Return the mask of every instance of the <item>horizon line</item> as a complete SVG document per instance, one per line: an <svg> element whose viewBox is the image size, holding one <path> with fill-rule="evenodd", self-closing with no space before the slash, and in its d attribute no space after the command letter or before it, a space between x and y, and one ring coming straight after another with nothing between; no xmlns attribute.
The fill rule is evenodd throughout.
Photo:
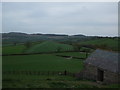
<svg viewBox="0 0 120 90"><path fill-rule="evenodd" d="M18 33L31 34L49 34L62 35L66 35L70 36L79 35L90 36L103 37L120 37L120 35L119 34L114 36L104 35L89 35L80 33L76 34L72 34L60 33L43 33L39 32L33 33L23 32L19 32L15 31L17 32L1 32L2 34L5 33Z"/></svg>

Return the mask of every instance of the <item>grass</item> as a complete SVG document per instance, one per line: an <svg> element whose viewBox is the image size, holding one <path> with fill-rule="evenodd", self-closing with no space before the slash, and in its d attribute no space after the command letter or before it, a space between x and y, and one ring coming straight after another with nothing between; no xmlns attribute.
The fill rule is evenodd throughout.
<svg viewBox="0 0 120 90"><path fill-rule="evenodd" d="M45 41L47 42L44 42L40 44L35 45L25 52L28 53L33 53L46 52L55 52L59 49L57 48L60 48L60 51L68 51L73 50L73 47L71 45L63 44L58 43L50 41Z"/></svg>
<svg viewBox="0 0 120 90"><path fill-rule="evenodd" d="M3 88L119 88L120 86L119 84L107 85L103 85L99 84L94 81L82 80L76 80L76 78L75 77L65 76L45 76L41 75L43 76L37 75L4 75L3 78L3 84L2 82Z"/></svg>
<svg viewBox="0 0 120 90"><path fill-rule="evenodd" d="M119 88L120 86L120 84L119 84L103 85L99 84L94 81L82 80L76 80L76 78L75 77L65 76L56 76L58 75L54 76L36 75L3 75L3 84L2 82L3 88Z"/></svg>
<svg viewBox="0 0 120 90"><path fill-rule="evenodd" d="M57 48L60 48L60 51L68 51L73 50L73 47L71 45L63 44L58 43L50 41L45 41L47 42L39 42L31 43L31 47L29 48L25 48L27 47L23 44L17 44L15 47L14 45L4 46L2 48L2 52L3 56L5 54L17 54L28 53L32 53L47 52L55 52L59 49Z"/></svg>
<svg viewBox="0 0 120 90"><path fill-rule="evenodd" d="M12 56L3 56L3 65L2 67L3 71L23 71L21 70L28 71L28 70L31 71L62 71L66 70L72 72L78 72L83 69L83 61L76 59L69 59L69 60L65 58L55 56L54 54L43 54L39 55L34 55ZM3 88L59 88L70 88L72 87L70 86L75 84L77 88L76 79L76 78L68 76L59 76L55 75L51 76L41 75L33 75L17 74L3 74ZM74 54L75 56L75 53Z"/></svg>
<svg viewBox="0 0 120 90"><path fill-rule="evenodd" d="M111 39L105 38L107 39L104 38L102 39L92 40L81 42L79 43L81 44L94 45L105 45L109 48L116 51L118 50L118 40L116 39Z"/></svg>
<svg viewBox="0 0 120 90"><path fill-rule="evenodd" d="M81 58L86 58L86 54L85 53L75 52L66 52L68 53L64 52L66 53L59 53L55 54L58 55L71 56Z"/></svg>
<svg viewBox="0 0 120 90"><path fill-rule="evenodd" d="M96 82L88 81L76 81L76 78L75 77L65 76L41 76L37 75L39 76L36 76L32 75L34 76L28 75L29 76L23 75L17 75L19 76L13 75L4 75L3 78L3 88L95 88L102 87L102 86L95 83Z"/></svg>
<svg viewBox="0 0 120 90"><path fill-rule="evenodd" d="M35 71L33 70L38 71L62 71L66 70L72 72L78 72L83 69L83 61L76 59L68 59L61 57L56 56L52 54L45 54L41 55L31 55L15 56L3 56L3 71L16 70L21 70L19 71L24 70L22 71L26 70L30 70L33 71L31 70Z"/></svg>
<svg viewBox="0 0 120 90"><path fill-rule="evenodd" d="M2 49L2 54L18 54L23 53L26 48L24 45L18 45L14 46L3 46Z"/></svg>
<svg viewBox="0 0 120 90"><path fill-rule="evenodd" d="M120 84L110 84L112 85L107 85L106 88L120 88Z"/></svg>
<svg viewBox="0 0 120 90"><path fill-rule="evenodd" d="M76 59L70 58L72 59L67 59L63 57L55 56L58 55L72 56L77 57L84 58L86 57L85 53L73 52L69 52L65 53L47 54L30 55L26 55L20 56L21 55L15 56L3 56L2 59L2 70L5 71L62 71L66 70L70 72L77 72L81 71L84 67L83 62L82 60ZM12 74L8 75L7 74L3 74L3 89L4 87L7 88L103 88L116 88L120 87L119 85L102 85L95 83L97 82L90 81L86 81L78 80L74 77L64 76L48 76L42 75L44 76L36 75L27 75L23 74L17 75ZM24 45L8 46L4 46L3 49L3 54L18 54L26 52L27 53L47 52L57 51L57 48L60 47L62 51L72 50L74 48L70 45L62 44L47 41L42 43L33 44L31 48L27 49L26 48ZM110 39L98 39L100 40L96 40L83 42L80 44L88 44L99 45L106 44L110 47L116 49L117 45L117 42ZM82 49L84 49L83 47Z"/></svg>

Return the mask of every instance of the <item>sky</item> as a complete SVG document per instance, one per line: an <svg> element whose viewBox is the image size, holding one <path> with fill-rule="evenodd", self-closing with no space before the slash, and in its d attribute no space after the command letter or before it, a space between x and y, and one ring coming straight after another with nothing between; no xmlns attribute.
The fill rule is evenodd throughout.
<svg viewBox="0 0 120 90"><path fill-rule="evenodd" d="M86 3L80 2L35 2L3 2L2 5L2 32L15 32L34 33L53 34L69 34L67 35L82 34L92 36L118 36L118 3L116 2L84 2Z"/></svg>

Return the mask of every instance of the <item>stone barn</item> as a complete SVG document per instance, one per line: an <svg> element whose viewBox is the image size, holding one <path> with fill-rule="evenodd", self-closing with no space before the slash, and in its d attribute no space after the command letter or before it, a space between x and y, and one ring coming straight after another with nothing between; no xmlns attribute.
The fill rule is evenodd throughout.
<svg viewBox="0 0 120 90"><path fill-rule="evenodd" d="M85 78L94 80L108 84L117 83L119 83L119 79L117 78L120 78L120 71L118 67L119 54L118 53L102 50L98 49L96 50L86 59L84 63L85 63L85 68L84 72L85 74Z"/></svg>

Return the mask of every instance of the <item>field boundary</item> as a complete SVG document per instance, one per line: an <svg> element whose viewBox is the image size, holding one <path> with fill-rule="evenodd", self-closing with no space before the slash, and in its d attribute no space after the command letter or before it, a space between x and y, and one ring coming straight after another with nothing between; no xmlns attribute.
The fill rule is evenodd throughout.
<svg viewBox="0 0 120 90"><path fill-rule="evenodd" d="M5 75L25 75L30 76L34 75L39 76L39 75L48 76L56 76L54 75L61 76L69 76L74 77L79 80L91 80L96 81L97 80L97 76L90 73L87 73L83 71L77 72L71 72L64 70L66 71L3 71L2 74Z"/></svg>
<svg viewBox="0 0 120 90"><path fill-rule="evenodd" d="M52 75L58 75L71 76L75 76L75 73L70 72L65 70L66 71L3 71L2 74L5 75L49 75L47 76Z"/></svg>
<svg viewBox="0 0 120 90"><path fill-rule="evenodd" d="M27 53L15 54L2 54L2 56L16 56L21 55L19 56L24 55L31 55L44 54L52 54L61 53L72 52L76 52L85 53L85 51L60 51L58 52L46 52L34 53Z"/></svg>
<svg viewBox="0 0 120 90"><path fill-rule="evenodd" d="M80 59L85 59L87 58L82 58L73 56L63 55L56 55L56 56L68 58L69 60L69 58Z"/></svg>

